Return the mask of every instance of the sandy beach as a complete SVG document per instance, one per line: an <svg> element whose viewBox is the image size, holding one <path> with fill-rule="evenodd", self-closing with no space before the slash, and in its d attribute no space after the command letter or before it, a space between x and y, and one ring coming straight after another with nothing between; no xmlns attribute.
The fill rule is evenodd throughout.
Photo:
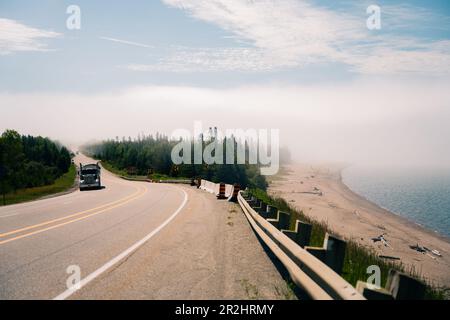
<svg viewBox="0 0 450 320"><path fill-rule="evenodd" d="M448 239L388 211L367 200L352 191L342 182L341 173L343 166L335 165L318 165L297 164L285 166L279 175L270 180L269 194L283 198L296 208L318 221L325 221L334 232L344 238L353 240L366 247L375 249L378 254L400 258L403 264L412 267L435 285L450 287L450 243ZM414 250L408 246L417 244L441 252L442 258L429 253L425 254ZM370 238L377 237L382 233L390 246L386 246L379 242L373 242Z"/></svg>

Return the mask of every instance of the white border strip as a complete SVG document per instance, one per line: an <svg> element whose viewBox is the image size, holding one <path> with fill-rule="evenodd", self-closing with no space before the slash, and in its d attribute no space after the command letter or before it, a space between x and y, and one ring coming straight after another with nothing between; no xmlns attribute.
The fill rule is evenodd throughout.
<svg viewBox="0 0 450 320"><path fill-rule="evenodd" d="M70 288L65 291L52 300L64 300L66 299L85 286L90 282L96 278L123 259L136 250L158 233L166 226L179 214L186 204L188 200L188 195L184 190L180 189L184 194L184 198L183 202L179 208L163 223L149 234L115 257L80 281L77 285Z"/></svg>

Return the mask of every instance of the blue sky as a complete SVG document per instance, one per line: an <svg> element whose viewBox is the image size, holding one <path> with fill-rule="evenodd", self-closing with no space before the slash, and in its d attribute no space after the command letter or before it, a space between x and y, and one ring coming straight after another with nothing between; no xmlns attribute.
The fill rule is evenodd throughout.
<svg viewBox="0 0 450 320"><path fill-rule="evenodd" d="M375 1L289 0L182 0L116 1L48 1L0 0L0 131L13 127L23 133L48 136L70 144L79 144L91 139L102 139L156 132L170 133L178 128L191 128L198 119L205 125L223 128L277 128L281 130L282 143L291 146L295 157L313 161L379 162L421 164L449 164L450 160L450 10L449 0ZM366 8L373 3L381 7L381 30L368 30ZM66 29L67 6L77 4L81 10L81 30ZM80 121L76 114L89 113L91 121Z"/></svg>
<svg viewBox="0 0 450 320"><path fill-rule="evenodd" d="M14 51L0 56L0 86L3 90L23 92L34 91L90 91L115 89L132 85L148 84L220 87L278 82L285 83L335 82L346 81L362 75L378 77L385 74L376 70L362 70L372 62L361 61L356 64L351 62L353 50L361 50L361 55L368 55L384 46L388 47L399 39L411 41L425 46L417 49L404 46L387 53L392 56L412 50L448 55L449 43L439 50L427 47L441 41L450 41L450 3L446 1L325 1L279 1L279 11L274 19L290 19L285 25L280 24L271 30L263 30L263 24L270 22L239 11L252 10L261 16L274 10L266 5L272 1L261 1L252 7L251 1L242 1L245 5L232 5L233 1L210 1L213 5L204 5L205 1L133 1L132 5L122 2L100 1L20 1L0 1L0 19L8 19L28 27L59 33L55 37L31 39L45 46L48 51ZM308 35L308 26L300 23L296 26L294 19L301 21L303 12L315 14L319 26L321 17L337 20L328 22L330 28L337 30L335 38L327 39L326 29L322 34L312 27L311 39L320 46L336 46L348 56L336 57L336 53L326 53L326 47L302 51L302 46L310 46L303 36L287 38L277 44L277 38L300 31ZM368 31L365 27L367 6L374 3L382 8L382 30ZM81 9L81 30L67 30L66 25L66 7L76 3ZM281 59L294 60L284 65L277 60L279 50L288 51L285 47L288 41L293 41L292 56ZM423 69L423 76L434 76L441 66L422 66L418 66L412 62L411 70ZM221 2L228 4L230 10L236 10L235 17L225 16L219 10ZM282 10L307 2L308 8L298 7L298 17ZM146 45L138 46L105 40L100 37L112 38ZM196 65L192 63L196 59L209 60L209 65ZM406 66L406 70L392 70L393 75L411 72ZM256 60L269 60L257 65L247 65ZM369 42L369 49L362 49L361 44ZM268 31L266 40L260 31ZM183 6L191 6L190 10L179 9ZM243 53L246 48L251 52Z"/></svg>

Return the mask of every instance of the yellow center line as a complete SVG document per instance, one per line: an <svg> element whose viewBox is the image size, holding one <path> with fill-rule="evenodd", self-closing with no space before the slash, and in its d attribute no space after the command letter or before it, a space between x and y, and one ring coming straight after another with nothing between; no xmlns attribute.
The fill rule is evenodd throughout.
<svg viewBox="0 0 450 320"><path fill-rule="evenodd" d="M0 240L0 245L1 245L17 240L37 234L50 230L67 225L68 224L72 223L89 218L89 217L94 216L99 214L124 205L136 199L141 197L147 192L147 188L140 190L138 195L137 195L133 198L131 198L126 201L96 212L92 213L88 215L84 216L68 221L55 225L42 229L41 229L28 233L12 238L1 241Z"/></svg>
<svg viewBox="0 0 450 320"><path fill-rule="evenodd" d="M32 229L34 229L40 227L57 222L67 219L82 215L86 213L92 212L98 210L109 207L110 206L114 206L123 202L127 203L129 198L130 199L134 199L134 197L140 193L141 193L142 189L136 188L137 192L136 192L131 195L110 203L102 205L98 207L87 210L77 213L73 214L63 217L51 220L41 223L22 228L18 229L8 232L0 234L0 238L15 234Z"/></svg>

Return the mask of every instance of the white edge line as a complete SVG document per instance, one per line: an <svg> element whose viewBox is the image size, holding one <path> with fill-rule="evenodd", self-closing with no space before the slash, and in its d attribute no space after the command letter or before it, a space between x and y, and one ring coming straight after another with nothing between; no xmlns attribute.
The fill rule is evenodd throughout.
<svg viewBox="0 0 450 320"><path fill-rule="evenodd" d="M66 299L85 286L90 282L99 276L103 273L126 257L145 243L158 233L166 226L179 214L186 204L188 200L188 195L184 190L180 189L184 194L184 198L183 202L177 210L166 220L158 227L149 234L115 257L93 272L83 279L75 286L68 289L59 295L52 300L64 300Z"/></svg>

